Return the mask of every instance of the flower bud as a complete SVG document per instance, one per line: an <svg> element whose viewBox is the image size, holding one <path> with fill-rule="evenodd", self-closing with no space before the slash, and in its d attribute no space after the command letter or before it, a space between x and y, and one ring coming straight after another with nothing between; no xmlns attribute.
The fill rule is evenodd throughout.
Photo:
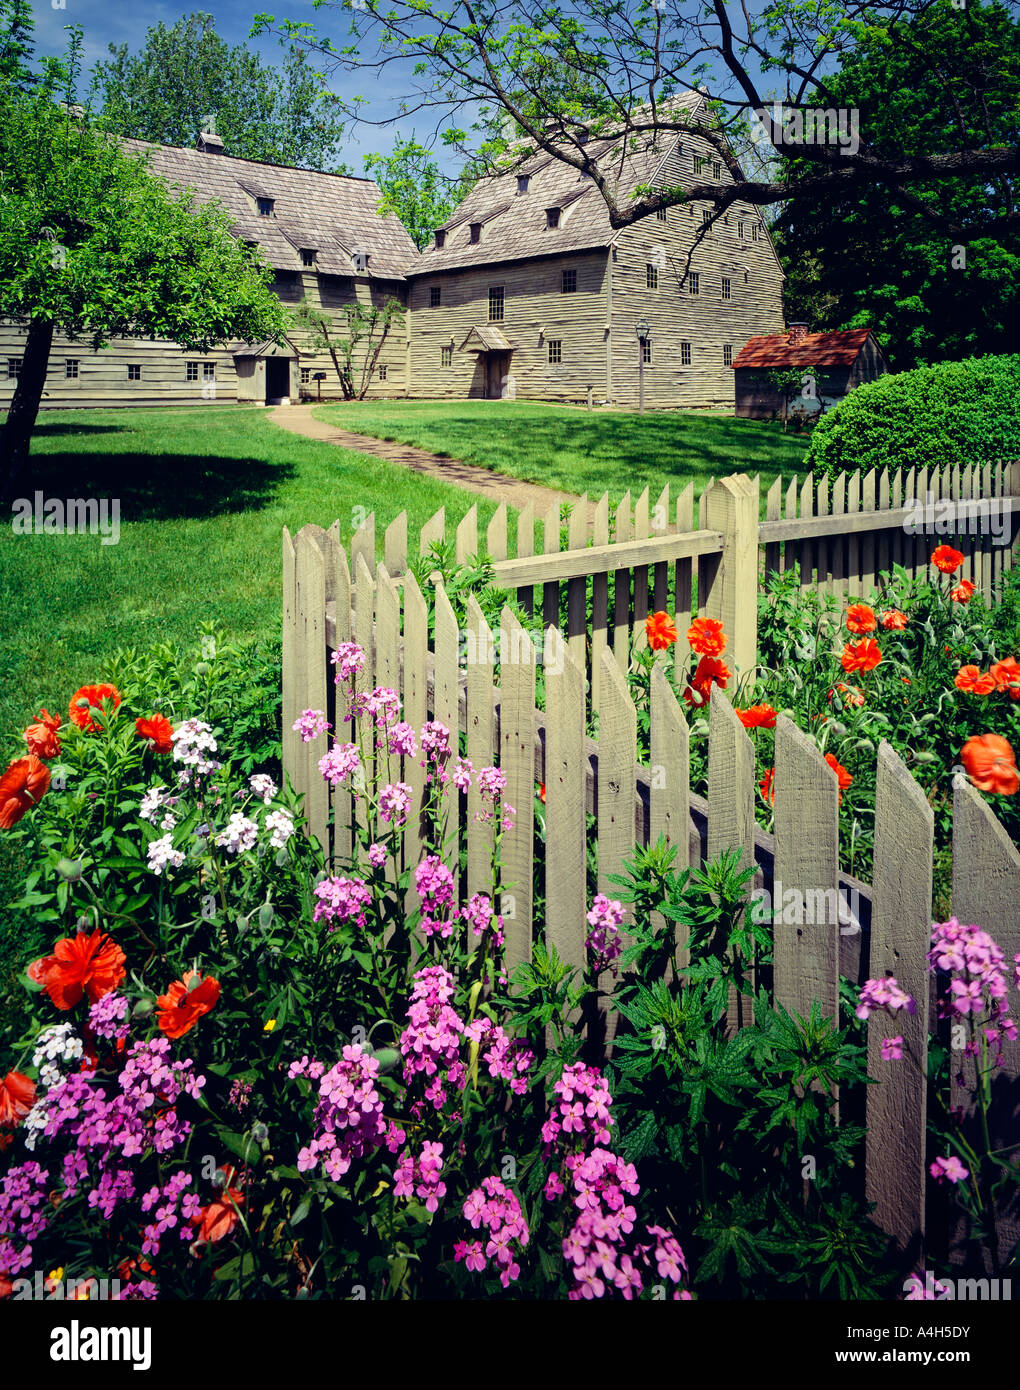
<svg viewBox="0 0 1020 1390"><path fill-rule="evenodd" d="M66 882L76 882L82 878L82 865L80 861L68 859L62 856L58 861L56 867L57 872Z"/></svg>
<svg viewBox="0 0 1020 1390"><path fill-rule="evenodd" d="M133 1017L138 1018L142 1018L150 1016L154 1009L154 1000L150 998L143 998L136 1003L133 1012Z"/></svg>
<svg viewBox="0 0 1020 1390"><path fill-rule="evenodd" d="M259 910L259 923L262 928L266 929L272 924L274 916L274 908L272 904L267 902L262 905Z"/></svg>
<svg viewBox="0 0 1020 1390"><path fill-rule="evenodd" d="M396 1048L381 1048L372 1053L379 1066L379 1074L385 1074L395 1068L401 1060L401 1053Z"/></svg>

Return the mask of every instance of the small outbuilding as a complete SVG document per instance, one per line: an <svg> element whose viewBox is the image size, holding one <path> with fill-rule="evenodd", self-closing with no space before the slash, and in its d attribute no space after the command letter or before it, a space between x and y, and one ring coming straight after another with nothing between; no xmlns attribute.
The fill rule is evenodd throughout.
<svg viewBox="0 0 1020 1390"><path fill-rule="evenodd" d="M887 356L870 328L810 333L807 324L794 322L784 334L752 337L733 360L736 417L767 420L812 417L837 404L855 387L888 372Z"/></svg>

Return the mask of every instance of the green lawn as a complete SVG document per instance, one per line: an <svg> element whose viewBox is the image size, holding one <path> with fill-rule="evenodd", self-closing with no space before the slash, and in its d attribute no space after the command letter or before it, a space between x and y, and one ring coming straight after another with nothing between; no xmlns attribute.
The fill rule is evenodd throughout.
<svg viewBox="0 0 1020 1390"><path fill-rule="evenodd" d="M0 727L6 737L20 729L41 703L66 714L67 699L79 684L98 678L104 657L118 646L144 646L163 640L196 641L199 623L216 619L229 639L250 636L279 622L281 595L280 529L312 522L327 526L338 517L344 538L352 533L355 508L375 510L378 533L404 508L413 534L441 505L458 518L476 498L395 465L283 432L261 412L241 406L202 408L57 412L43 414L33 446L30 494L37 488L47 497L120 498L121 532L118 545L103 545L97 536L14 535L9 526L0 531L0 588L3 616L0 638ZM482 506L484 521L493 508Z"/></svg>
<svg viewBox="0 0 1020 1390"><path fill-rule="evenodd" d="M674 413L591 412L530 402L431 402L373 401L316 407L314 413L340 427L416 446L528 481L595 498L608 491L613 504L629 490L634 498L649 485L653 502L667 482L676 493L692 481L697 496L710 477L741 471L762 474L763 490L777 475L803 472L806 436L783 433L781 425L716 416Z"/></svg>

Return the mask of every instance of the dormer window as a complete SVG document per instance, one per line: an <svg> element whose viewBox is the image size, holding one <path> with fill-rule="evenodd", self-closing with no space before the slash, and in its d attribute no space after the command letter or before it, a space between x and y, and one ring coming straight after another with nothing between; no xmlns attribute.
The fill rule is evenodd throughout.
<svg viewBox="0 0 1020 1390"><path fill-rule="evenodd" d="M273 216L274 206L274 199L266 197L258 197L256 200L258 215L268 217Z"/></svg>
<svg viewBox="0 0 1020 1390"><path fill-rule="evenodd" d="M476 244L480 242L481 234L481 228L482 224L479 222L472 222L469 227L469 240L471 244Z"/></svg>
<svg viewBox="0 0 1020 1390"><path fill-rule="evenodd" d="M309 248L301 248L300 254L303 268L314 268L316 260L316 250Z"/></svg>
<svg viewBox="0 0 1020 1390"><path fill-rule="evenodd" d="M528 192L530 183L530 175L520 175L517 179L517 190L518 194L525 194Z"/></svg>
<svg viewBox="0 0 1020 1390"><path fill-rule="evenodd" d="M557 207L546 208L547 228L553 229L558 228L560 224L561 209Z"/></svg>
<svg viewBox="0 0 1020 1390"><path fill-rule="evenodd" d="M356 272L364 272L368 270L369 257L369 253L359 250L352 251L352 264Z"/></svg>
<svg viewBox="0 0 1020 1390"><path fill-rule="evenodd" d="M445 230L436 230L434 236L435 249L442 249L445 245L446 234Z"/></svg>

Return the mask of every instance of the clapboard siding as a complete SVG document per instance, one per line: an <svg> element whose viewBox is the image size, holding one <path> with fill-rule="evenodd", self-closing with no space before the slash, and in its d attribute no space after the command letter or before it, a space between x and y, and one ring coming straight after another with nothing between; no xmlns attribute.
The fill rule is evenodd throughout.
<svg viewBox="0 0 1020 1390"><path fill-rule="evenodd" d="M510 367L516 397L574 401L585 398L590 385L600 402L604 397L605 380L606 274L607 252L596 250L414 277L409 300L413 326L410 341L410 395L430 397L485 396L485 376L479 353L460 348L472 327L489 325L489 287L504 287L504 319L495 324L512 347ZM577 291L562 292L563 270L576 271ZM549 364L549 341L561 342L562 363ZM439 285L441 305L430 309L430 289ZM451 365L442 366L442 348L452 346Z"/></svg>

